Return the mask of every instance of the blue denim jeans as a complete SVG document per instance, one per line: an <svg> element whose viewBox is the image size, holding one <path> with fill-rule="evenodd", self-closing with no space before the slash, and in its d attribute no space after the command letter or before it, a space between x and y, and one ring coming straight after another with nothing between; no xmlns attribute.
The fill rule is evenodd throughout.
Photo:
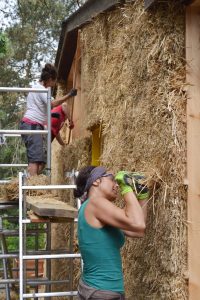
<svg viewBox="0 0 200 300"><path fill-rule="evenodd" d="M46 152L45 145L44 136L40 134L34 134L32 135L22 135L22 139L25 144L27 152L27 156L29 164L30 163L46 163ZM42 125L38 124L29 124L22 121L21 121L19 126L21 130L42 130L44 129Z"/></svg>

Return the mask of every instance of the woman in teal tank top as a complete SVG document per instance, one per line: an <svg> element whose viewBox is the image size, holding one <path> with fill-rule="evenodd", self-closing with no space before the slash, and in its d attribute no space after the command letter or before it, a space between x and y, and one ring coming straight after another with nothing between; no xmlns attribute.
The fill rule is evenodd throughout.
<svg viewBox="0 0 200 300"><path fill-rule="evenodd" d="M116 178L112 173L108 173L104 167L96 167L90 166L81 170L76 180L77 187L74 193L75 197L82 197L82 204L79 211L78 222L78 238L79 246L83 262L83 272L79 283L78 292L78 299L85 300L101 299L114 300L125 299L121 257L120 250L125 241L125 235L131 237L141 237L144 235L146 219L146 207L145 203L149 195L148 190L144 185L138 184L137 180L132 184L130 179L136 178L135 173L131 173L122 171L117 173ZM119 186L122 195L124 199L125 205L123 209L118 207L113 203L116 199Z"/></svg>

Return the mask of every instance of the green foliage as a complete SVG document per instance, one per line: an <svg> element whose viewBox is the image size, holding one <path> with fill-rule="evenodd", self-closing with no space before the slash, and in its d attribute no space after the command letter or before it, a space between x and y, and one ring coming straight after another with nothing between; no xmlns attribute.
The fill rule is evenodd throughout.
<svg viewBox="0 0 200 300"><path fill-rule="evenodd" d="M57 49L58 42L60 35L62 21L78 8L76 0L47 0L43 1L39 0L18 0L17 5L14 9L14 21L12 25L7 28L7 33L12 42L14 53L15 66L24 77L30 81L31 80L36 78L40 72L41 66L46 62L53 62Z"/></svg>
<svg viewBox="0 0 200 300"><path fill-rule="evenodd" d="M81 4L85 1L63 0L19 0L11 2L5 0L1 1L2 29L0 36L0 47L3 58L0 57L0 86L5 87L28 87L32 81L39 79L41 68L46 62L54 62L60 35L62 21L65 19L78 8L78 4ZM0 96L0 129L18 129L19 122L25 109L25 96L11 93L2 93ZM7 138L7 145L0 145L0 159L1 163L26 163L25 149L22 145L20 138ZM0 168L0 180L17 174L17 169Z"/></svg>
<svg viewBox="0 0 200 300"><path fill-rule="evenodd" d="M12 53L11 49L11 45L9 40L6 34L2 32L0 32L0 60L3 59L7 58Z"/></svg>
<svg viewBox="0 0 200 300"><path fill-rule="evenodd" d="M40 249L40 250L45 248L45 234L43 233L37 234L37 232L35 236L28 236L28 234L27 233L26 248L28 250L34 250L36 246L36 238L38 238L38 249ZM8 237L6 238L6 242L8 249L9 253L11 251L15 251L19 250L19 238L18 236L14 236L12 237ZM19 224L18 220L13 221L13 222L8 219L5 218L3 221L3 229L14 230L18 230L19 228ZM8 210L4 211L3 216L9 217L10 216L16 216L18 219L18 209L11 209L13 210ZM30 229L36 229L38 225L38 229L43 229L45 225L43 224L28 224L27 227L27 232L29 228Z"/></svg>
<svg viewBox="0 0 200 300"><path fill-rule="evenodd" d="M7 93L0 97L0 128L9 129L18 129L20 118L21 120L23 109L23 104L19 100L22 96L15 94L11 93ZM1 163L26 163L27 160L26 155L26 151L23 143L20 137L7 137L5 145L0 145L0 159ZM5 179L17 176L19 170L16 168L4 168L0 167L0 179Z"/></svg>

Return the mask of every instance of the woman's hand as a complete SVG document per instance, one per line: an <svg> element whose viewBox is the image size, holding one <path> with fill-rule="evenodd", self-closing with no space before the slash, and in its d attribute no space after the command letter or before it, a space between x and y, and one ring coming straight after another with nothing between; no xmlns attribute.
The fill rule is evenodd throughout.
<svg viewBox="0 0 200 300"><path fill-rule="evenodd" d="M69 128L72 129L74 128L74 125L73 120L69 120Z"/></svg>
<svg viewBox="0 0 200 300"><path fill-rule="evenodd" d="M77 89L74 88L70 90L69 95L72 96L76 96L77 94Z"/></svg>

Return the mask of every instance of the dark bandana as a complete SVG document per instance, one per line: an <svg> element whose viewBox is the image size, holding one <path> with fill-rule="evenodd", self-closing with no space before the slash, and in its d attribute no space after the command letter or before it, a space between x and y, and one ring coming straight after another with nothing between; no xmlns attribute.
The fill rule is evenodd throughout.
<svg viewBox="0 0 200 300"><path fill-rule="evenodd" d="M91 172L86 184L84 191L84 192L88 192L88 191L92 185L93 183L94 182L101 177L106 173L106 168L104 167L97 167L95 168L91 171Z"/></svg>

